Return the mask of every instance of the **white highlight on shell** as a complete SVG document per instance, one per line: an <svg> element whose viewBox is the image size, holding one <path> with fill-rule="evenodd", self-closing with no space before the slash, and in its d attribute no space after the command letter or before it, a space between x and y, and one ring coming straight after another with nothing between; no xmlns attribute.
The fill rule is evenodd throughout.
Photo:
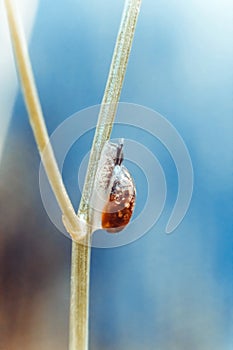
<svg viewBox="0 0 233 350"><path fill-rule="evenodd" d="M114 143L108 142L106 142L103 148L99 162L97 171L96 176L95 185L95 191L96 189L99 193L100 190L106 192L109 186L111 177L115 166L115 164L117 149L118 145Z"/></svg>

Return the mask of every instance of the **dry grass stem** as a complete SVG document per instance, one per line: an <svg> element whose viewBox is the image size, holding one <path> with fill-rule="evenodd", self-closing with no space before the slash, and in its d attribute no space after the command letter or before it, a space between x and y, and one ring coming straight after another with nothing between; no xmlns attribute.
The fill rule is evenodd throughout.
<svg viewBox="0 0 233 350"><path fill-rule="evenodd" d="M133 39L141 3L141 0L126 0L121 22L116 42L111 65L101 106L92 147L81 201L78 214L87 222L87 235L83 244L72 242L71 300L70 309L70 350L88 350L88 320L89 296L90 256L91 246L90 248L91 234L92 212L89 205L94 185L95 176L102 149L106 141L109 140L117 108L117 104L119 100Z"/></svg>
<svg viewBox="0 0 233 350"><path fill-rule="evenodd" d="M89 205L94 184L95 176L102 149L105 143L110 137L125 74L136 25L141 3L141 0L126 0L119 31L117 38L107 82L101 106L92 147L82 196L77 217L62 180L49 139L41 108L39 99L35 85L25 38L19 21L17 17L17 12L14 8L11 0L5 0L10 31L20 78L31 124L39 151L49 180L64 217L64 221L69 232L73 237L72 248L71 275L70 327L70 335L69 350L88 350L89 289L90 267L91 237L92 229L92 211ZM79 216L82 220L82 228L78 219ZM43 152L46 147L46 152Z"/></svg>
<svg viewBox="0 0 233 350"><path fill-rule="evenodd" d="M17 65L22 88L28 112L30 123L34 133L35 138L49 181L62 212L70 226L70 232L73 236L73 239L79 239L81 235L81 229L75 212L66 190L54 156L53 150L49 142L49 138L46 127L37 91L35 84L32 70L25 37L14 4L11 0L5 0L5 6L7 11L7 15L15 57ZM46 152L43 152L46 146Z"/></svg>

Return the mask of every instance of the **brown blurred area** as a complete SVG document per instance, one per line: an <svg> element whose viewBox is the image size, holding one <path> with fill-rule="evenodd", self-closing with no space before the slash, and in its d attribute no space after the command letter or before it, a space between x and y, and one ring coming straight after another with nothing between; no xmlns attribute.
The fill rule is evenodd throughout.
<svg viewBox="0 0 233 350"><path fill-rule="evenodd" d="M70 244L69 240L60 235L49 220L44 210L40 199L38 181L39 156L35 146L30 146L29 142L20 137L7 140L0 168L0 350L7 350L44 350L59 349L63 350L67 348L68 338L69 279L69 260Z"/></svg>

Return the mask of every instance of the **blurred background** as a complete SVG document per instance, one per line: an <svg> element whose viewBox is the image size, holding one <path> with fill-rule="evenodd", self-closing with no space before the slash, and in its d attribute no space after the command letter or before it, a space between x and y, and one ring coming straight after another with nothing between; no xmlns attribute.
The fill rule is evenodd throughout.
<svg viewBox="0 0 233 350"><path fill-rule="evenodd" d="M151 146L166 174L168 193L165 209L159 221L145 236L133 243L118 249L92 249L90 311L90 350L155 350L230 350L232 346L232 133L232 94L233 90L232 63L232 4L230 0L161 1L143 0L134 42L120 101L140 104L158 111L172 123L183 138L189 150L193 164L195 181L193 196L189 210L183 221L171 236L164 235L164 229L177 195L177 177L174 165L165 149ZM49 220L41 201L38 181L40 160L28 121L27 114L20 89L16 82L16 76L3 7L1 3L0 37L2 46L0 65L0 232L0 349L9 350L23 349L28 350L63 350L68 348L69 286L71 241L62 235ZM23 17L23 22L28 34L31 59L48 129L51 134L62 121L77 111L101 102L124 2L88 0L84 2L71 0L63 1L18 1ZM75 178L76 163L81 162L77 144L72 156L68 157L64 179L74 197L76 187L68 180ZM77 190L76 206L81 198Z"/></svg>

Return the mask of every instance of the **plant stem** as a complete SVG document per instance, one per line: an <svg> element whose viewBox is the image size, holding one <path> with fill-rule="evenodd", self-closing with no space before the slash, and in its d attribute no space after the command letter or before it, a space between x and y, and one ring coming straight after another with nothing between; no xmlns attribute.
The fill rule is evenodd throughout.
<svg viewBox="0 0 233 350"><path fill-rule="evenodd" d="M126 0L119 31L114 51L108 78L101 106L87 172L82 197L79 208L78 214L87 224L82 226L82 232L71 202L64 185L55 158L52 147L49 143L49 138L43 116L40 103L35 84L26 43L15 9L13 8L11 0L5 0L10 31L22 87L28 111L30 123L33 130L35 139L51 186L65 218L66 227L74 240L80 240L72 242L71 282L70 323L70 337L69 350L88 350L88 325L89 303L89 287L91 240L92 226L92 211L89 205L94 184L95 176L102 149L105 143L110 137L124 78L141 2L141 0ZM46 145L46 152L43 151Z"/></svg>
<svg viewBox="0 0 233 350"><path fill-rule="evenodd" d="M11 34L11 40L13 45L15 56L24 96L28 112L30 122L43 164L51 186L61 210L71 228L70 233L73 239L79 239L81 235L81 229L79 225L77 217L69 197L66 191L62 178L57 165L53 150L49 142L49 138L45 123L37 91L35 84L32 70L25 37L19 20L17 15L17 11L13 5L12 0L5 0L5 5L7 13L8 22ZM46 146L46 152L43 152L45 148Z"/></svg>
<svg viewBox="0 0 233 350"><path fill-rule="evenodd" d="M78 213L87 223L87 234L82 244L72 241L72 248L71 275L71 292L70 315L70 339L69 350L88 350L88 337L89 297L89 288L91 241L91 237L92 211L89 205L93 189L96 172L102 149L105 143L110 137L120 95L123 83L129 56L141 3L141 0L126 0L121 22L118 34L105 90L101 106L92 147L81 200Z"/></svg>

